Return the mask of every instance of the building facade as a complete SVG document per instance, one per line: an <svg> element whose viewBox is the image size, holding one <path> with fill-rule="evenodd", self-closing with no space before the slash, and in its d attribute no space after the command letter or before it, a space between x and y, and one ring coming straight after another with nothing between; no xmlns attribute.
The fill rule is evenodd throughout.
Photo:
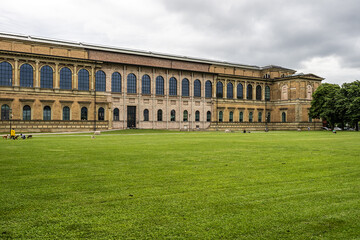
<svg viewBox="0 0 360 240"><path fill-rule="evenodd" d="M221 129L254 130L263 130L267 128L275 130L321 128L321 122L309 119L308 113L312 95L323 79L313 74L296 74L295 70L274 66L259 67L141 51L132 50L26 36L2 33L0 37L0 101L1 111L0 132L7 132L11 126L22 132L81 131L135 128L148 129L166 129L187 130L200 129L217 130Z"/></svg>

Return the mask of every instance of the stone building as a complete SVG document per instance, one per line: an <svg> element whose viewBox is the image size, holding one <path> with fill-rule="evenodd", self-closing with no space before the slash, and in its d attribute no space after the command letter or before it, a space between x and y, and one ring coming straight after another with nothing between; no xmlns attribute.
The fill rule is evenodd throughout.
<svg viewBox="0 0 360 240"><path fill-rule="evenodd" d="M132 128L151 129L174 129L178 130L201 129L218 130L216 129L261 130L267 128L275 130L321 128L321 122L310 119L308 115L312 95L323 79L313 74L296 74L296 70L275 66L261 67L141 51L19 35L0 33L0 101L1 111L0 132L7 132L11 125L21 132L66 131L118 129Z"/></svg>

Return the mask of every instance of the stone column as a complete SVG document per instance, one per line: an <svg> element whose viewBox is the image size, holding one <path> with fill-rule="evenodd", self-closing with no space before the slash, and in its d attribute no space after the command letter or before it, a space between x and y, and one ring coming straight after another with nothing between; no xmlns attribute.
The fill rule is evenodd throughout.
<svg viewBox="0 0 360 240"><path fill-rule="evenodd" d="M41 63L37 60L36 59L35 74L35 88L40 88L40 83L39 68L39 63Z"/></svg>
<svg viewBox="0 0 360 240"><path fill-rule="evenodd" d="M252 88L253 93L252 100L256 100L256 82L253 86L253 90Z"/></svg>
<svg viewBox="0 0 360 240"><path fill-rule="evenodd" d="M73 79L72 84L72 88L73 90L77 90L78 89L77 78L77 65L74 65Z"/></svg>
<svg viewBox="0 0 360 240"><path fill-rule="evenodd" d="M17 59L15 59L14 70L14 86L16 86L16 87L20 85L19 82L20 82L19 75L19 68L18 70L19 66L18 67L19 63L19 60Z"/></svg>
<svg viewBox="0 0 360 240"><path fill-rule="evenodd" d="M59 64L57 63L55 63L55 82L54 87L55 89L59 89L60 84L59 79Z"/></svg>
<svg viewBox="0 0 360 240"><path fill-rule="evenodd" d="M234 82L233 85L233 99L236 99L237 98L236 93L237 92L236 87L236 82Z"/></svg>
<svg viewBox="0 0 360 240"><path fill-rule="evenodd" d="M90 77L91 81L90 79L91 83L90 86L90 90L95 90L95 75L94 77L95 73L95 67L93 66L91 66L91 79Z"/></svg>
<svg viewBox="0 0 360 240"><path fill-rule="evenodd" d="M247 84L248 86L247 81L245 81L243 88L243 97L246 101L247 97Z"/></svg>
<svg viewBox="0 0 360 240"><path fill-rule="evenodd" d="M261 98L264 102L265 98L265 85L263 82L262 87L262 98Z"/></svg>
<svg viewBox="0 0 360 240"><path fill-rule="evenodd" d="M216 78L213 82L212 89L212 97L215 98L216 98L216 90L217 82Z"/></svg>
<svg viewBox="0 0 360 240"><path fill-rule="evenodd" d="M226 100L227 96L227 81L226 79L224 84L223 91L223 98L225 98Z"/></svg>

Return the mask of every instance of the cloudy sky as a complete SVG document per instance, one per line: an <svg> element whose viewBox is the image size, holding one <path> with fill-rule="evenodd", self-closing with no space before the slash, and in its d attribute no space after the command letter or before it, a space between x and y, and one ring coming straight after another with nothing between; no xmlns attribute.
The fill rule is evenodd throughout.
<svg viewBox="0 0 360 240"><path fill-rule="evenodd" d="M325 78L327 82L340 84L360 79L360 0L354 0L188 0L65 0L59 1L31 0L1 1L0 16L0 32L18 33L36 36L136 49L145 50L253 65L263 66L272 64L290 68L306 73L313 73Z"/></svg>

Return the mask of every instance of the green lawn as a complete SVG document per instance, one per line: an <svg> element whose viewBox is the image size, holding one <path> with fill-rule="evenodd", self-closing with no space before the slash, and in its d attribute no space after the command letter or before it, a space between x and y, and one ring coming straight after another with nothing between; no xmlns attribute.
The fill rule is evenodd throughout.
<svg viewBox="0 0 360 240"><path fill-rule="evenodd" d="M221 133L197 132L185 133L157 131L124 131L137 134L103 134L93 139L89 136L40 135L28 140L0 140L0 239L22 238L27 239L72 239L83 238L106 239L360 239L360 133L354 132L317 132Z"/></svg>

